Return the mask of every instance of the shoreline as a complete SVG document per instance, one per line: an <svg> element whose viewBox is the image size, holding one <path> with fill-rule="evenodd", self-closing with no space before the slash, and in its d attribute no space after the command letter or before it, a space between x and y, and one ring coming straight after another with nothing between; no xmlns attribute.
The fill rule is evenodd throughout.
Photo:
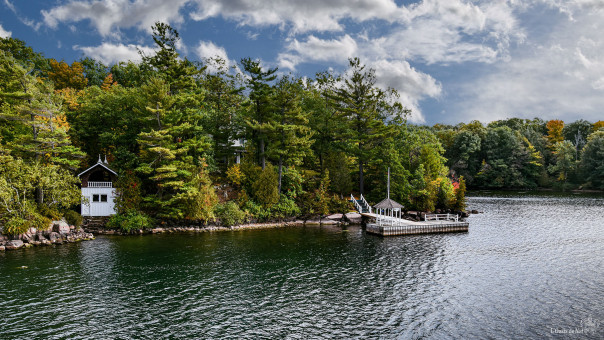
<svg viewBox="0 0 604 340"><path fill-rule="evenodd" d="M358 223L351 223L336 221L329 219L322 219L320 220L311 220L305 221L299 220L278 222L252 223L244 224L228 227L216 225L198 226L195 225L183 226L157 227L149 229L140 229L128 232L115 229L109 229L102 227L84 227L84 231L96 235L114 235L118 236L139 235L153 234L176 233L196 233L219 232L235 231L254 230L270 229L290 227L313 226L343 226L360 224L360 220Z"/></svg>

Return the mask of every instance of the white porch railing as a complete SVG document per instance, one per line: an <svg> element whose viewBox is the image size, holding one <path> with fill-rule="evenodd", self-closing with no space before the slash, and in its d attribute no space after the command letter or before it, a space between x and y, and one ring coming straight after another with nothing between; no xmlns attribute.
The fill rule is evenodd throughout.
<svg viewBox="0 0 604 340"><path fill-rule="evenodd" d="M456 214L452 214L446 213L448 214L426 214L424 218L425 221L434 220L449 220L453 221L458 222L459 217L460 216Z"/></svg>
<svg viewBox="0 0 604 340"><path fill-rule="evenodd" d="M88 187L91 188L112 188L112 182L88 182Z"/></svg>

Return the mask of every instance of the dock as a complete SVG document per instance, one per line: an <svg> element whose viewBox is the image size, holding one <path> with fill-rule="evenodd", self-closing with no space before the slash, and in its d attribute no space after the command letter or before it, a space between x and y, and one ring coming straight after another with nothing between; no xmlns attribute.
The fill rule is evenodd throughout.
<svg viewBox="0 0 604 340"><path fill-rule="evenodd" d="M407 235L441 233L464 232L469 232L469 222L465 221L460 221L459 216L455 214L427 214L423 215L424 221L412 221L403 218L402 209L402 205L392 200L388 197L375 206L376 212L374 213L371 206L361 194L358 200L351 193L351 201L354 202L357 211L365 218L372 221L366 224L367 233L385 236Z"/></svg>

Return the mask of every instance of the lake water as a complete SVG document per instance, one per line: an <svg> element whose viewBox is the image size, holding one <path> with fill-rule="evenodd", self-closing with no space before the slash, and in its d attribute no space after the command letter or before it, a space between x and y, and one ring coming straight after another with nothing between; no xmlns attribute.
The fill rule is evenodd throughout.
<svg viewBox="0 0 604 340"><path fill-rule="evenodd" d="M281 338L304 339L312 338L493 339L545 338L562 339L604 339L604 199L600 197L493 195L469 197L469 208L485 212L470 217L469 233L440 234L383 238L366 234L359 228L312 227L196 234L101 237L89 242L0 253L0 339L67 338Z"/></svg>

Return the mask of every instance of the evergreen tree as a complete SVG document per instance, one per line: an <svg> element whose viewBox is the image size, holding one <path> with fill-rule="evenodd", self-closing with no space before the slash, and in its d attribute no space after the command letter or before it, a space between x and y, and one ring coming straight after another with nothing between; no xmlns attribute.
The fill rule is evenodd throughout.
<svg viewBox="0 0 604 340"><path fill-rule="evenodd" d="M391 97L397 95L393 90L383 91L377 87L375 73L372 69L366 70L358 58L349 59L349 74L343 80L342 84L331 93L328 94L335 105L338 115L347 122L344 137L346 141L347 151L356 157L358 165L359 193L364 194L364 168L374 153L378 151L379 145L387 139L393 137L393 131L384 123L388 118L403 113L402 106L390 102Z"/></svg>
<svg viewBox="0 0 604 340"><path fill-rule="evenodd" d="M273 96L274 113L272 122L266 124L265 132L273 142L269 150L269 155L278 159L278 192L281 193L282 182L283 166L295 165L299 165L304 157L310 154L311 138L312 134L308 125L308 114L302 110L301 106L302 86L300 79L293 79L284 75L276 85Z"/></svg>
<svg viewBox="0 0 604 340"><path fill-rule="evenodd" d="M245 119L247 127L251 130L250 138L256 144L259 162L263 170L266 165L266 150L268 137L266 132L267 128L266 124L269 124L272 120L272 105L271 100L273 89L271 84L277 77L275 74L278 68L269 69L264 71L259 61L256 61L249 58L243 58L241 63L247 75L246 83L249 91L250 106L248 108Z"/></svg>

